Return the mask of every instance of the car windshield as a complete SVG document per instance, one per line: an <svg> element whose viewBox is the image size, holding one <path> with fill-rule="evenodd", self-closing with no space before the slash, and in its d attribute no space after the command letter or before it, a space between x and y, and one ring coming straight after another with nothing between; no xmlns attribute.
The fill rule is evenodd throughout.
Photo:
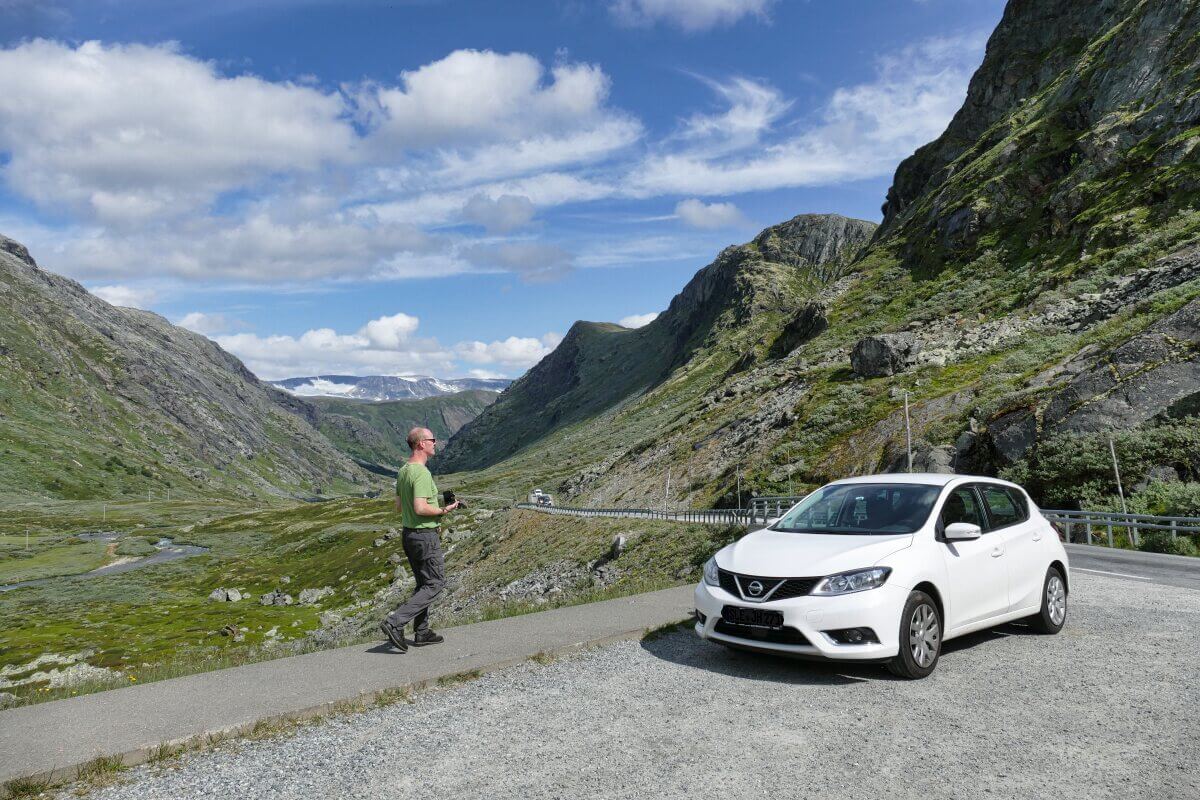
<svg viewBox="0 0 1200 800"><path fill-rule="evenodd" d="M797 533L864 535L908 534L917 531L928 518L940 490L938 486L914 484L836 484L823 487L807 497L772 526L770 530Z"/></svg>

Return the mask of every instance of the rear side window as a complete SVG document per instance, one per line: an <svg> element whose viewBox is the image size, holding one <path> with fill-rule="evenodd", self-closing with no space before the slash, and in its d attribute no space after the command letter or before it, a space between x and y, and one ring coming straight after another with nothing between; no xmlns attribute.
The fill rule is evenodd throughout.
<svg viewBox="0 0 1200 800"><path fill-rule="evenodd" d="M981 492L994 528L1003 527L1021 522L1028 518L1028 514L1024 501L1015 490L1005 487L990 485L984 485Z"/></svg>
<svg viewBox="0 0 1200 800"><path fill-rule="evenodd" d="M943 528L954 523L970 523L978 526L984 531L988 530L974 490L968 487L962 487L953 491L947 499L941 513L941 521Z"/></svg>

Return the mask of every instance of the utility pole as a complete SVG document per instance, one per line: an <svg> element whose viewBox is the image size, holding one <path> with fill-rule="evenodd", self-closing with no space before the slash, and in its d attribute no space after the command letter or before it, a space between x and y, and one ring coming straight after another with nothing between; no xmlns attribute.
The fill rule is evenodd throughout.
<svg viewBox="0 0 1200 800"><path fill-rule="evenodd" d="M792 472L792 446L790 442L786 446L786 450L788 462L787 469L788 491L789 497L793 495Z"/></svg>
<svg viewBox="0 0 1200 800"><path fill-rule="evenodd" d="M28 551L29 549L29 529L27 526L25 533L25 550Z"/></svg>
<svg viewBox="0 0 1200 800"><path fill-rule="evenodd" d="M106 503L102 503L102 523L106 525Z"/></svg>
<svg viewBox="0 0 1200 800"><path fill-rule="evenodd" d="M1110 451L1119 495L1122 507L1122 512L1126 514L1128 513L1121 480L1116 453L1115 452L1115 445L1113 439L1109 437Z"/></svg>
<svg viewBox="0 0 1200 800"><path fill-rule="evenodd" d="M909 394L908 390L904 390L904 406L906 433L907 472L912 473L912 445L911 428L909 410Z"/></svg>
<svg viewBox="0 0 1200 800"><path fill-rule="evenodd" d="M738 509L740 510L742 507L741 475L740 467L737 471L737 491Z"/></svg>
<svg viewBox="0 0 1200 800"><path fill-rule="evenodd" d="M671 470L669 467L667 471L666 484L666 489L665 487L663 506L665 510L669 501L669 495L671 479Z"/></svg>

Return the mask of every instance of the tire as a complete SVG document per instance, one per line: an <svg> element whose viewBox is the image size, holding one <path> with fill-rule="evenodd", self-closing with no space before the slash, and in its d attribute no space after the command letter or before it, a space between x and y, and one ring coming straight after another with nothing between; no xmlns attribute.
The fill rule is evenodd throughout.
<svg viewBox="0 0 1200 800"><path fill-rule="evenodd" d="M1066 583L1061 572L1057 567L1051 566L1047 571L1043 586L1041 610L1027 619L1032 629L1039 633L1048 635L1057 634L1065 624L1067 612L1067 592Z"/></svg>
<svg viewBox="0 0 1200 800"><path fill-rule="evenodd" d="M937 605L929 595L921 591L913 591L908 597L901 615L899 635L900 649L898 655L887 664L889 671L896 676L907 679L918 679L926 677L934 671L940 656L943 629L941 617Z"/></svg>

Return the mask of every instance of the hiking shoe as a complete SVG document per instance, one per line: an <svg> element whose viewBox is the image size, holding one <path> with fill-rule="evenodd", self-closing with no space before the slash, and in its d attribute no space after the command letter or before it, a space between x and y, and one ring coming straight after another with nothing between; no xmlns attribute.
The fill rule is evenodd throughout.
<svg viewBox="0 0 1200 800"><path fill-rule="evenodd" d="M380 628L392 645L402 653L406 652L408 648L408 644L403 635L402 631L397 629L386 620L380 623Z"/></svg>
<svg viewBox="0 0 1200 800"><path fill-rule="evenodd" d="M431 630L426 630L415 634L412 643L415 646L422 646L440 643L444 642L444 637Z"/></svg>

